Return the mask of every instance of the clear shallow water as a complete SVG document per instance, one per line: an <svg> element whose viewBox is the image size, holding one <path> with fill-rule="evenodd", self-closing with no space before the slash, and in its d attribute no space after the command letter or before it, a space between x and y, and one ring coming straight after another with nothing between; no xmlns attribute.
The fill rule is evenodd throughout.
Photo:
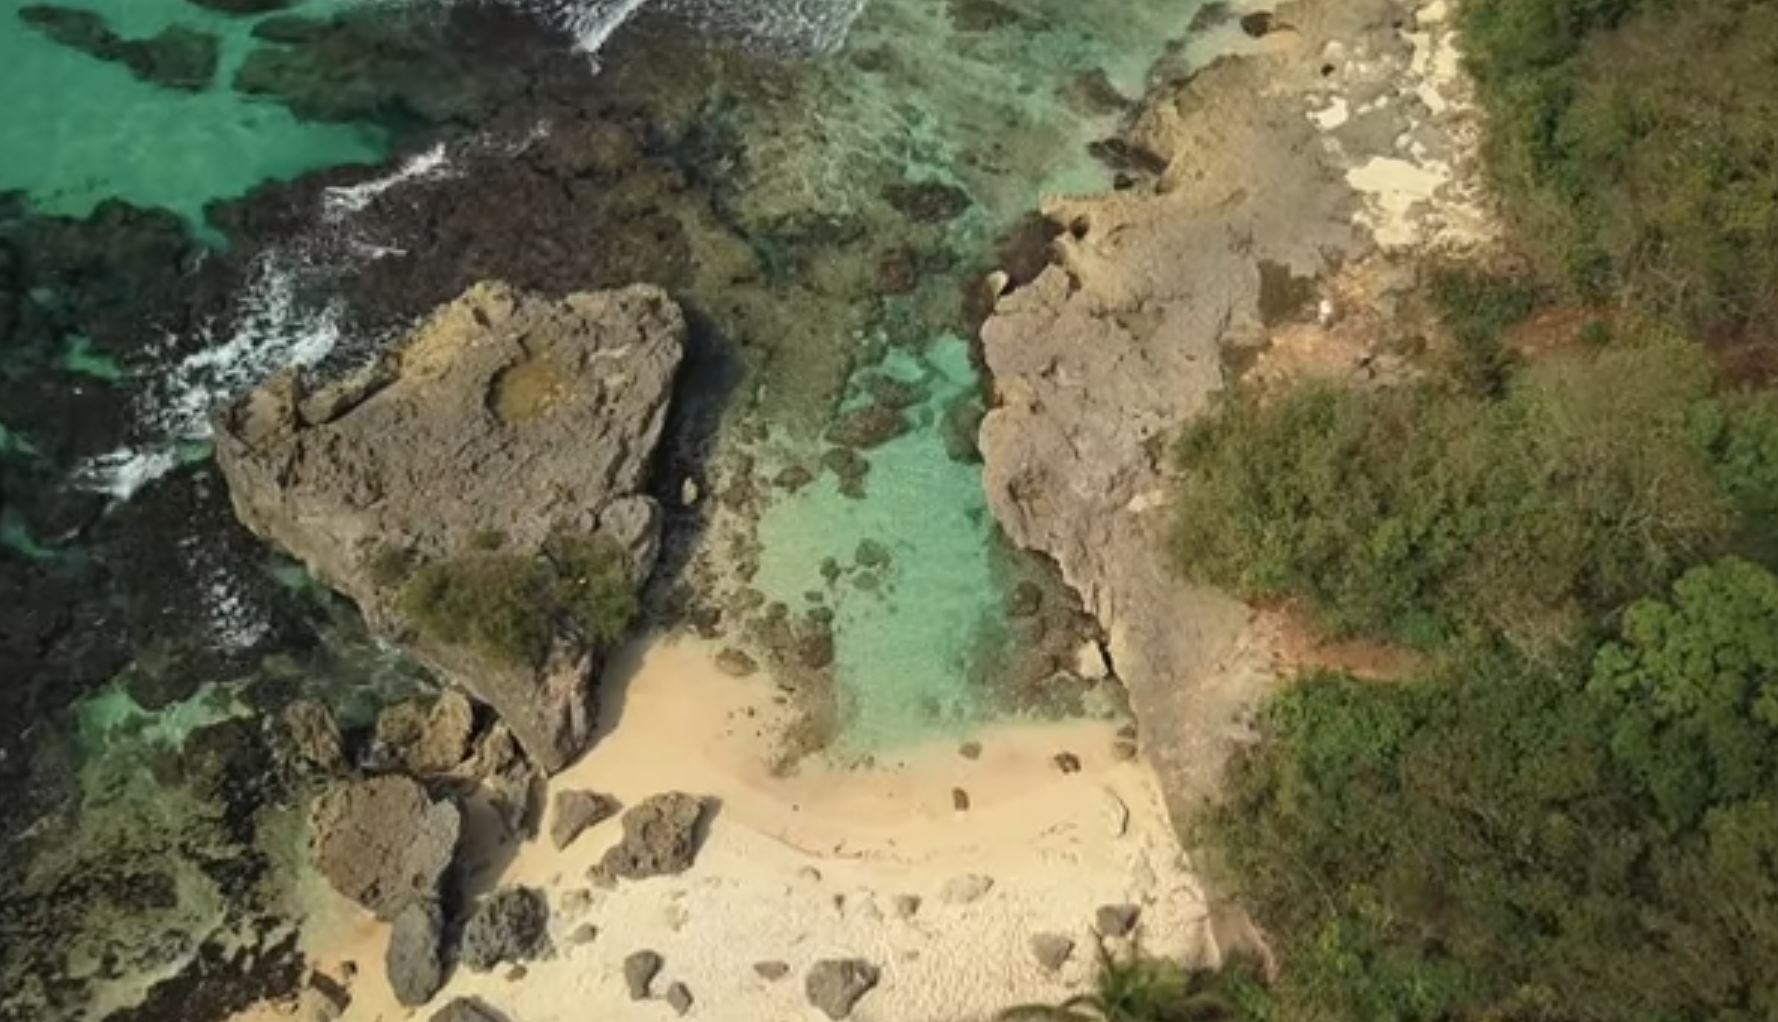
<svg viewBox="0 0 1778 1022"><path fill-rule="evenodd" d="M777 179L749 193L761 215L847 211L869 205L853 182L893 177L961 186L976 204L946 227L944 243L962 256L955 274L928 287L960 289L996 234L1050 195L1111 189L1114 172L1088 152L1088 143L1116 133L1120 114L1082 100L1087 78L1134 101L1144 92L1146 74L1203 5L1197 0L1140 0L1112 5L1049 0L1003 5L876 0L854 26L820 106L809 111L804 130L755 143ZM880 365L861 367L842 410L856 406L861 376L879 372L931 388L928 400L908 413L915 428L872 452L863 501L842 496L831 473L769 505L759 525L760 572L753 584L770 599L800 612L818 604L833 609L841 752L866 753L968 728L1000 705L983 688L983 677L1007 657L1007 573L994 563L995 526L987 509L978 465L957 463L944 450L944 408L951 399L981 388L965 342L947 333L900 339ZM886 571L856 571L860 543L876 543L892 554ZM821 446L806 440L781 442L776 453L785 461L813 462ZM911 299L895 299L886 318L920 321ZM865 75L854 70L860 59L889 70ZM834 562L847 570L828 586ZM852 338L834 336L836 348L857 343Z"/></svg>
<svg viewBox="0 0 1778 1022"><path fill-rule="evenodd" d="M916 428L872 451L866 499L843 496L833 475L824 473L806 489L774 506L760 523L761 563L755 583L767 595L800 609L811 605L807 593L816 591L834 612L835 670L842 720L841 751L867 752L963 728L980 717L987 705L982 690L969 682L972 663L1002 612L1002 589L990 557L992 533L978 466L952 460L939 430L946 407L957 396L975 392L978 383L963 340L952 337L938 340L919 356L898 349L878 369L890 377L930 388L928 399L908 412ZM818 457L819 447L791 444L781 450L793 460ZM830 560L845 571L828 586L822 566ZM887 552L887 563L877 567L870 543Z"/></svg>
<svg viewBox="0 0 1778 1022"><path fill-rule="evenodd" d="M23 189L40 211L81 216L107 197L174 210L194 223L202 223L202 206L213 199L238 196L264 180L291 178L309 170L346 163L379 161L387 154L384 132L370 127L302 122L282 106L241 96L229 84L241 60L256 42L249 34L258 18L223 15L182 0L77 0L65 6L102 12L119 35L139 39L176 24L217 35L221 44L220 70L208 89L194 93L161 88L138 79L120 64L102 61L53 42L18 19L26 0L0 0L0 93L7 105L0 123L0 190ZM310 14L344 6L344 0L324 0L296 6L290 12Z"/></svg>

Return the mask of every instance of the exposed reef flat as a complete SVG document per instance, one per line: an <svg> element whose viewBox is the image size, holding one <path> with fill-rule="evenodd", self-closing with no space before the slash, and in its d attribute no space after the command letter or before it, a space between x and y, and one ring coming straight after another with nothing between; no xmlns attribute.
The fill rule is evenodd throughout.
<svg viewBox="0 0 1778 1022"><path fill-rule="evenodd" d="M990 507L1015 543L1048 554L1105 629L1112 666L1127 688L1174 813L1181 818L1213 791L1226 755L1247 736L1247 715L1275 678L1280 622L1179 577L1165 554L1172 513L1167 504L1171 446L1182 430L1230 381L1241 358L1310 353L1322 372L1371 373L1380 332L1355 340L1390 299L1391 270L1430 248L1482 245L1491 233L1474 175L1475 123L1444 0L1304 0L1251 23L1263 46L1257 54L1223 59L1187 80L1157 85L1134 119L1126 144L1156 156L1160 170L1145 184L1109 196L1053 199L1043 213L1059 227L1050 267L998 296L981 334L995 399L980 433Z"/></svg>

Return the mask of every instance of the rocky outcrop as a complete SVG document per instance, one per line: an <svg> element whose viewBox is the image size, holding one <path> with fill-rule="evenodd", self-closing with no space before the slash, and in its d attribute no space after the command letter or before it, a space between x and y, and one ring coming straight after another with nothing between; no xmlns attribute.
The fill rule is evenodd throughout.
<svg viewBox="0 0 1778 1022"><path fill-rule="evenodd" d="M496 548L521 568L555 535L586 537L623 549L632 583L652 570L660 511L642 491L682 352L685 323L675 303L654 287L574 294L554 303L485 283L443 307L386 358L347 379L319 388L293 372L275 378L216 415L216 453L241 522L304 562L317 579L357 601L374 628L397 641L438 674L494 708L539 766L554 772L578 754L590 739L594 708L592 688L602 649L594 637L547 619L532 652L500 657L467 641L422 634L400 604L403 585L425 566Z"/></svg>
<svg viewBox="0 0 1778 1022"><path fill-rule="evenodd" d="M1439 93L1447 35L1433 25L1447 14L1443 1L1371 0L1335 4L1309 1L1278 15L1293 30L1267 35L1260 55L1222 61L1151 96L1131 131L1130 146L1169 157L1151 184L1098 198L1058 200L1044 211L1062 230L1051 246L1054 262L1027 284L1000 295L980 334L996 400L979 433L990 507L1013 541L1052 558L1107 634L1108 667L1126 684L1176 820L1214 790L1228 751L1247 736L1246 714L1271 683L1269 656L1243 604L1180 578L1168 556L1170 451L1186 423L1209 407L1226 382L1225 350L1263 347L1278 310L1268 308L1265 278L1303 282L1311 292L1338 267L1376 252L1378 244L1418 243L1459 233L1462 202L1433 202L1430 182L1451 177L1462 148L1460 111ZM1352 133L1344 119L1359 108L1393 117L1390 130ZM1430 189L1418 205L1402 188Z"/></svg>
<svg viewBox="0 0 1778 1022"><path fill-rule="evenodd" d="M605 872L613 877L634 880L683 872L693 864L700 839L699 826L706 808L706 799L679 792L651 796L626 812L622 818L623 836L619 843L608 850L602 862Z"/></svg>
<svg viewBox="0 0 1778 1022"><path fill-rule="evenodd" d="M435 899L439 882L455 851L460 825L459 809L448 801L433 802L417 782L401 776L389 775L337 783L317 797L312 813L311 826L315 866L337 891L387 920L395 918L411 901Z"/></svg>
<svg viewBox="0 0 1778 1022"><path fill-rule="evenodd" d="M126 39L111 29L103 16L95 12L53 5L28 5L17 10L19 19L57 43L101 60L118 63L142 80L161 87L195 92L206 89L214 79L220 58L220 43L216 36L180 26L169 27L146 39Z"/></svg>

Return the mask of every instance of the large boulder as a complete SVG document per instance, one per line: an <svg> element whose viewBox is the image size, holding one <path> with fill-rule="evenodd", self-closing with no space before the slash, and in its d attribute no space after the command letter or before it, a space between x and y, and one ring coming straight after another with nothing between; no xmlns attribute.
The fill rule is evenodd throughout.
<svg viewBox="0 0 1778 1022"><path fill-rule="evenodd" d="M323 792L314 803L311 822L315 866L337 891L386 919L394 919L411 901L435 899L440 880L455 851L461 823L458 808L448 801L434 802L417 782L401 776L388 775L337 783Z"/></svg>
<svg viewBox="0 0 1778 1022"><path fill-rule="evenodd" d="M317 388L298 372L283 373L216 414L216 450L237 515L247 527L304 562L317 579L357 601L373 627L442 676L494 708L538 765L553 773L585 749L595 716L592 689L600 658L624 625L624 608L588 586L634 588L652 569L660 511L643 492L652 453L660 437L687 328L679 308L659 288L640 286L547 300L484 283L441 308L383 359L343 380Z"/></svg>
<svg viewBox="0 0 1778 1022"><path fill-rule="evenodd" d="M706 799L678 792L653 795L623 814L623 838L608 850L602 861L605 872L614 877L634 880L683 872L693 864L700 836L698 828L706 807Z"/></svg>

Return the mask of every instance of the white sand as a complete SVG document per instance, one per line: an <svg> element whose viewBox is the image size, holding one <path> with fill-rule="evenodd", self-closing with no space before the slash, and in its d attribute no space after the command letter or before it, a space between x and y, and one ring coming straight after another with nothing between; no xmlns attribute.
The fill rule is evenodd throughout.
<svg viewBox="0 0 1778 1022"><path fill-rule="evenodd" d="M431 1008L460 995L479 996L517 1022L675 1017L666 1002L631 1003L620 970L625 955L647 947L666 958L654 992L683 980L697 1000L688 1017L717 1020L821 1019L803 998L803 972L818 958L860 956L880 966L883 980L852 1014L861 1022L957 1022L987 1018L1013 1003L1059 999L1088 985L1093 971L1092 916L1097 905L1126 901L1141 904L1145 950L1214 960L1205 902L1165 815L1156 781L1148 767L1111 756L1115 728L1106 722L997 725L980 732L981 758L962 758L952 740L917 749L868 770L842 771L807 763L792 777L774 777L769 767L772 739L784 716L768 680L728 678L713 667L711 647L687 639L643 643L613 669L606 683L608 732L582 761L551 781L551 789L587 788L615 794L627 804L673 788L722 801L695 866L684 875L592 890L583 877L620 832L615 818L588 832L560 854L542 836L475 880L476 888L525 883L548 891L557 953L515 980L457 969ZM313 963L336 977L344 959L358 964L347 1019L395 1020L428 1016L396 1005L380 968L386 929L355 907L326 892L305 937ZM1065 932L1078 942L1074 956L1056 977L1042 973L1027 947L1032 933ZM994 888L972 904L946 904L939 895L947 880L969 872L993 877ZM756 977L752 963L770 958L790 963L792 974L775 984ZM1050 759L1063 750L1079 756L1083 770L1064 776ZM906 893L924 902L911 920L899 919L893 901ZM600 929L592 943L571 947L567 935L587 921ZM952 787L966 789L972 808L953 811Z"/></svg>

